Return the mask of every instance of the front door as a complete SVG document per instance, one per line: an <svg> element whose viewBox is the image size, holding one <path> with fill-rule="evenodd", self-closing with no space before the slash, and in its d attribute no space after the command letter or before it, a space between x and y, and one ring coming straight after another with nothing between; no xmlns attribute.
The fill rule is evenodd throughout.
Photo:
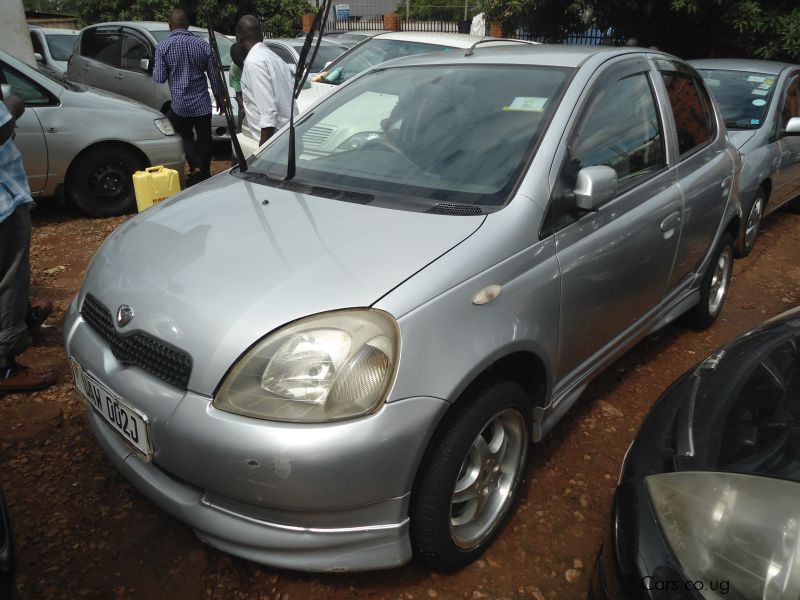
<svg viewBox="0 0 800 600"><path fill-rule="evenodd" d="M602 73L578 113L583 115L568 139L566 155L554 193L556 203L568 204L568 192L573 188L579 169L596 165L610 166L617 172L619 186L618 194L595 212L581 214L567 208L556 212L556 249L561 275L562 296L559 329L558 379L565 387L592 369L597 359L619 344L644 316L655 308L664 296L680 236L681 194L676 182L676 170L668 167L663 121L658 109L649 63L642 58L615 64Z"/></svg>
<svg viewBox="0 0 800 600"><path fill-rule="evenodd" d="M116 93L156 108L161 108L154 97L155 91L155 84L151 75L153 66L154 54L150 43L139 33L129 28L123 28L121 35L122 54L119 68L114 76L116 83ZM149 62L147 69L141 68L143 58Z"/></svg>
<svg viewBox="0 0 800 600"><path fill-rule="evenodd" d="M789 79L777 117L777 132L780 157L780 164L774 180L775 202L780 203L794 199L800 195L800 136L781 136L781 132L784 131L789 120L794 117L800 117L800 75L796 74Z"/></svg>
<svg viewBox="0 0 800 600"><path fill-rule="evenodd" d="M116 26L112 27L95 27L84 32L81 37L79 51L73 58L69 68L70 78L90 86L109 91L115 91L117 81L115 77L120 67L121 61L121 27Z"/></svg>

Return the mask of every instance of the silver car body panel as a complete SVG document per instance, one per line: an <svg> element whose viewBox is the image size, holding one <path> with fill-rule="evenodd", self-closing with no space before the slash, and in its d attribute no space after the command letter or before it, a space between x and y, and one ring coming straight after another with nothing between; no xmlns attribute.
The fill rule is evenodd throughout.
<svg viewBox="0 0 800 600"><path fill-rule="evenodd" d="M66 351L100 381L151 418L155 451L152 464L143 464L89 408L93 428L106 452L144 494L189 524L210 544L253 560L311 570L376 568L398 564L410 558L406 508L421 458L449 406L457 402L468 385L502 359L521 359L518 376L536 383L534 437L539 440L567 410L593 376L641 338L693 306L699 300L698 285L718 241L740 213L735 178L738 156L718 121L715 138L691 157L679 158L661 76L645 54L633 50L543 46L478 50L472 57L425 55L382 65L470 64L545 64L578 67L512 199L500 210L477 216L435 215L334 201L220 175L126 222L101 247L65 320ZM385 404L376 413L350 421L309 426L260 421L214 410L210 398L236 359L257 340L292 320L327 310L366 306L382 309L397 318L402 342L396 377ZM650 78L666 128L667 167L648 180L554 234L544 227L568 135L605 71L627 61L638 61ZM78 312L88 292L113 312L122 303L135 308L133 327L190 352L195 362L187 393L131 367L122 366ZM223 517L250 521L251 528L220 529ZM363 533L366 546L348 552L353 528ZM475 296L492 285L499 293L492 301L478 303ZM301 555L287 532L307 532ZM681 218L666 232L658 225L677 211ZM313 528L337 529L336 539L311 533ZM176 482L170 475L194 490L190 500ZM688 190L680 176L700 178Z"/></svg>
<svg viewBox="0 0 800 600"><path fill-rule="evenodd" d="M89 148L110 144L118 144L133 148L143 156L149 165L161 165L181 170L183 163L183 148L179 136L164 136L154 122L164 116L150 108L107 92L82 88L81 92L68 89L20 61L0 51L0 61L11 66L52 96L53 102L46 106L28 106L21 119L17 120L17 137L15 142L22 154L32 193L36 196L53 196L63 182L76 157Z"/></svg>

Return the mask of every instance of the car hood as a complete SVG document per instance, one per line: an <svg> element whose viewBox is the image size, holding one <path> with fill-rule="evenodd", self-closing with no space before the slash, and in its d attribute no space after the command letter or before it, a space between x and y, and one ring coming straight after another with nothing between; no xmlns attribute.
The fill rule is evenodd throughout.
<svg viewBox="0 0 800 600"><path fill-rule="evenodd" d="M749 141L755 134L755 130L728 130L729 139L734 145L737 149L741 149L747 141Z"/></svg>
<svg viewBox="0 0 800 600"><path fill-rule="evenodd" d="M140 330L191 354L194 366L188 387L199 393L211 395L226 371L246 349L275 328L308 315L341 308L368 306L472 234L483 223L484 217L444 216L360 205L301 194L245 181L229 174L222 174L197 187L147 211L121 225L100 248L90 267L80 296L91 293L113 314L125 303L134 309L134 318L121 334Z"/></svg>
<svg viewBox="0 0 800 600"><path fill-rule="evenodd" d="M88 109L113 110L123 110L129 113L133 111L141 111L151 115L153 119L162 118L164 115L151 107L133 100L105 90L88 86L84 86L78 83L85 89L80 92L65 89L61 96L62 102L68 103L72 106Z"/></svg>
<svg viewBox="0 0 800 600"><path fill-rule="evenodd" d="M338 86L316 82L311 82L311 87L309 88L303 89L297 99L298 109L299 113L302 114L311 106L321 99L327 96L336 90Z"/></svg>
<svg viewBox="0 0 800 600"><path fill-rule="evenodd" d="M794 311L738 338L713 354L694 369L675 382L656 404L646 419L631 448L622 479L645 476L653 473L677 471L726 471L781 478L800 482L800 329L800 313Z"/></svg>

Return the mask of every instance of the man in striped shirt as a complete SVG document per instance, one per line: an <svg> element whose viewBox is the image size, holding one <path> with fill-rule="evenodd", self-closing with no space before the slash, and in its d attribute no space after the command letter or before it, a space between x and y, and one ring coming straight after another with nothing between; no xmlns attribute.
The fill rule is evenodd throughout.
<svg viewBox="0 0 800 600"><path fill-rule="evenodd" d="M182 138L190 172L188 181L190 185L209 177L212 152L211 123L212 108L207 81L210 81L220 111L222 106L212 58L212 50L208 42L188 31L189 20L185 10L175 9L169 13L168 22L171 33L166 39L159 43L156 49L153 76L157 83L168 82L172 98L170 111L168 115L175 129Z"/></svg>

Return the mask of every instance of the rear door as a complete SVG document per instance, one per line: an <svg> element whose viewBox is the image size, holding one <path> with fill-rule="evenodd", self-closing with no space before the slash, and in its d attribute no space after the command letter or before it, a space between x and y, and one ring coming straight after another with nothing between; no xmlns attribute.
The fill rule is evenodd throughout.
<svg viewBox="0 0 800 600"><path fill-rule="evenodd" d="M138 101L149 106L160 108L155 97L155 84L151 74L154 60L154 50L150 42L140 33L131 28L126 27L121 30L121 54L120 67L115 75L115 91L124 96ZM142 60L146 60L148 64L147 69L142 69Z"/></svg>
<svg viewBox="0 0 800 600"><path fill-rule="evenodd" d="M676 286L685 279L693 276L711 249L720 226L733 181L733 162L720 135L716 116L709 96L701 79L682 64L659 60L659 70L671 111L672 123L677 138L678 164L678 180L684 196L684 206L681 218L682 224L682 233L675 264L670 280L670 287Z"/></svg>
<svg viewBox="0 0 800 600"><path fill-rule="evenodd" d="M625 340L647 314L656 309L664 296L680 235L681 196L674 168L669 167L664 129L664 116L658 105L650 62L642 58L617 61L598 72L576 113L580 116L568 137L551 206L555 213L556 249L561 275L562 294L559 339L558 379L567 385L593 368L594 364ZM617 195L595 212L579 213L569 208L569 193L574 187L579 169L597 165L611 166L617 173L619 184Z"/></svg>
<svg viewBox="0 0 800 600"><path fill-rule="evenodd" d="M80 41L78 51L71 61L69 69L70 79L98 88L115 92L119 81L115 77L121 66L121 52L122 44L121 27L114 27L97 27L84 31Z"/></svg>
<svg viewBox="0 0 800 600"><path fill-rule="evenodd" d="M784 131L789 120L794 117L800 117L800 75L794 73L788 80L782 96L777 115L777 134L780 157L780 162L778 170L774 177L774 199L776 203L782 203L800 195L800 136L782 136L781 132Z"/></svg>

